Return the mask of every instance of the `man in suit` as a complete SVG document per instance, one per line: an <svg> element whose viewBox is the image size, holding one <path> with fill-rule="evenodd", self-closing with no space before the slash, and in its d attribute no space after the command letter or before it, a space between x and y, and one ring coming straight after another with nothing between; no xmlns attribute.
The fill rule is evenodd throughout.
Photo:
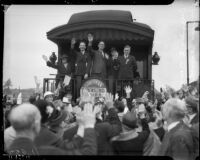
<svg viewBox="0 0 200 160"><path fill-rule="evenodd" d="M120 66L120 62L118 58L118 53L116 49L115 48L111 48L111 53L112 57L109 58L108 63L108 71L109 87L109 91L112 92L113 95L115 92L114 87L115 89L114 85L115 86L117 78L118 78L118 74Z"/></svg>
<svg viewBox="0 0 200 160"><path fill-rule="evenodd" d="M89 40L88 46L88 50L91 56L93 63L92 62L91 76L94 77L103 78L103 79L107 78L107 63L109 56L104 52L105 44L103 41L100 41L98 44L98 50L93 50L92 48L93 36L90 34L88 34L88 42Z"/></svg>
<svg viewBox="0 0 200 160"><path fill-rule="evenodd" d="M189 96L185 98L186 105L189 118L189 123L191 126L199 122L199 115L197 107L198 102L194 97L190 96Z"/></svg>
<svg viewBox="0 0 200 160"><path fill-rule="evenodd" d="M134 77L134 72L136 72L137 68L137 66L136 61L134 56L130 55L131 49L132 48L128 45L127 44L124 48L124 55L119 57L120 65L119 73L118 78L121 79L133 79Z"/></svg>
<svg viewBox="0 0 200 160"><path fill-rule="evenodd" d="M60 62L54 63L53 64L50 60L49 62L46 56L43 56L44 60L45 59L47 66L51 67L58 70L58 74L56 76L56 83L55 85L57 89L59 83L61 84L61 88L62 88L60 91L59 95L62 100L62 98L65 92L69 92L71 91L72 83L70 80L69 84L65 87L63 87L63 83L65 76L66 75L72 77L72 63L70 62L69 61L68 55L62 55L59 61Z"/></svg>
<svg viewBox="0 0 200 160"><path fill-rule="evenodd" d="M71 43L71 53L70 51L71 57L74 57L75 61L75 72L74 74L76 78L77 85L76 90L77 88L77 96L79 97L80 95L79 90L80 92L81 83L83 79L87 79L90 73L91 63L91 58L89 54L86 50L86 46L85 42L81 41L79 45L79 47L80 51L76 51L74 48L74 46L76 42L75 38L72 38Z"/></svg>
<svg viewBox="0 0 200 160"><path fill-rule="evenodd" d="M161 147L159 153L159 155L163 156L167 156L171 157L175 160L181 160L179 159L186 160L190 160L194 159L194 153L195 153L192 133L190 129L182 120L185 115L186 109L185 103L182 101L176 98L171 98L167 101L166 101L162 108L163 119L167 122L167 130L164 136Z"/></svg>

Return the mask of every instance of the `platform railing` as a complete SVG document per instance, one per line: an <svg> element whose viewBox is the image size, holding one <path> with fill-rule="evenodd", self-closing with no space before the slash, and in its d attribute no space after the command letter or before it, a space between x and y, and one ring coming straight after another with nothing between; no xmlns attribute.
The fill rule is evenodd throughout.
<svg viewBox="0 0 200 160"><path fill-rule="evenodd" d="M103 81L107 87L107 89L108 91L114 93L112 94L118 93L120 97L125 97L126 95L124 88L124 87L129 85L132 89L132 93L131 93L133 98L141 97L144 93L146 91L148 91L150 93L148 98L154 101L154 80L142 79L140 79L136 78L138 79L133 79L129 80L125 79L114 79L113 78L113 82L110 82L113 84L113 88L112 90L109 84L109 83L112 79L104 79ZM47 91L49 91L53 92L56 90L56 86L55 85L57 79L58 81L61 79L51 78L44 78L43 83L43 93ZM77 95L78 90L77 92L77 83L75 78L72 78L71 81L71 89L72 95L74 98L74 99L78 98ZM84 82L84 80L81 81Z"/></svg>

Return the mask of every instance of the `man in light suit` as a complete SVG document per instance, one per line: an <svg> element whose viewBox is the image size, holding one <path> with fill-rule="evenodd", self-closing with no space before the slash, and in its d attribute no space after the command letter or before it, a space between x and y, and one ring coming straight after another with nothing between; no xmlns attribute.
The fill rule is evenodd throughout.
<svg viewBox="0 0 200 160"><path fill-rule="evenodd" d="M93 50L92 48L93 36L90 34L88 34L88 42L89 40L88 46L88 50L92 58L93 63L92 66L91 71L91 75L92 77L96 77L104 79L107 78L107 65L109 57L108 54L107 54L104 52L105 44L103 41L100 41L98 44L98 50Z"/></svg>

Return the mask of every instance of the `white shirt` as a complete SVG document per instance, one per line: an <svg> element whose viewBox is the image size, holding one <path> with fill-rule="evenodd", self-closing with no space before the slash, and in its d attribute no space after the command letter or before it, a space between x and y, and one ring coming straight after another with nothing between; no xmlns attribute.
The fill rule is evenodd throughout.
<svg viewBox="0 0 200 160"><path fill-rule="evenodd" d="M168 126L167 128L168 132L180 123L181 122L178 121L174 122L169 125Z"/></svg>
<svg viewBox="0 0 200 160"><path fill-rule="evenodd" d="M65 68L67 68L67 64L68 66L67 62L65 65L64 63Z"/></svg>
<svg viewBox="0 0 200 160"><path fill-rule="evenodd" d="M85 53L85 51L81 51L82 55L86 54Z"/></svg>

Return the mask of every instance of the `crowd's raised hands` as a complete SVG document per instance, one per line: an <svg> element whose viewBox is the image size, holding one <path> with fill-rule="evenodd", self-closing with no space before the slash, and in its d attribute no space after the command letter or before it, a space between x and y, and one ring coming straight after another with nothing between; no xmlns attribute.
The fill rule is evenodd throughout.
<svg viewBox="0 0 200 160"><path fill-rule="evenodd" d="M105 102L105 106L106 104L107 109L109 109L113 107L113 95L110 93L106 93Z"/></svg>

